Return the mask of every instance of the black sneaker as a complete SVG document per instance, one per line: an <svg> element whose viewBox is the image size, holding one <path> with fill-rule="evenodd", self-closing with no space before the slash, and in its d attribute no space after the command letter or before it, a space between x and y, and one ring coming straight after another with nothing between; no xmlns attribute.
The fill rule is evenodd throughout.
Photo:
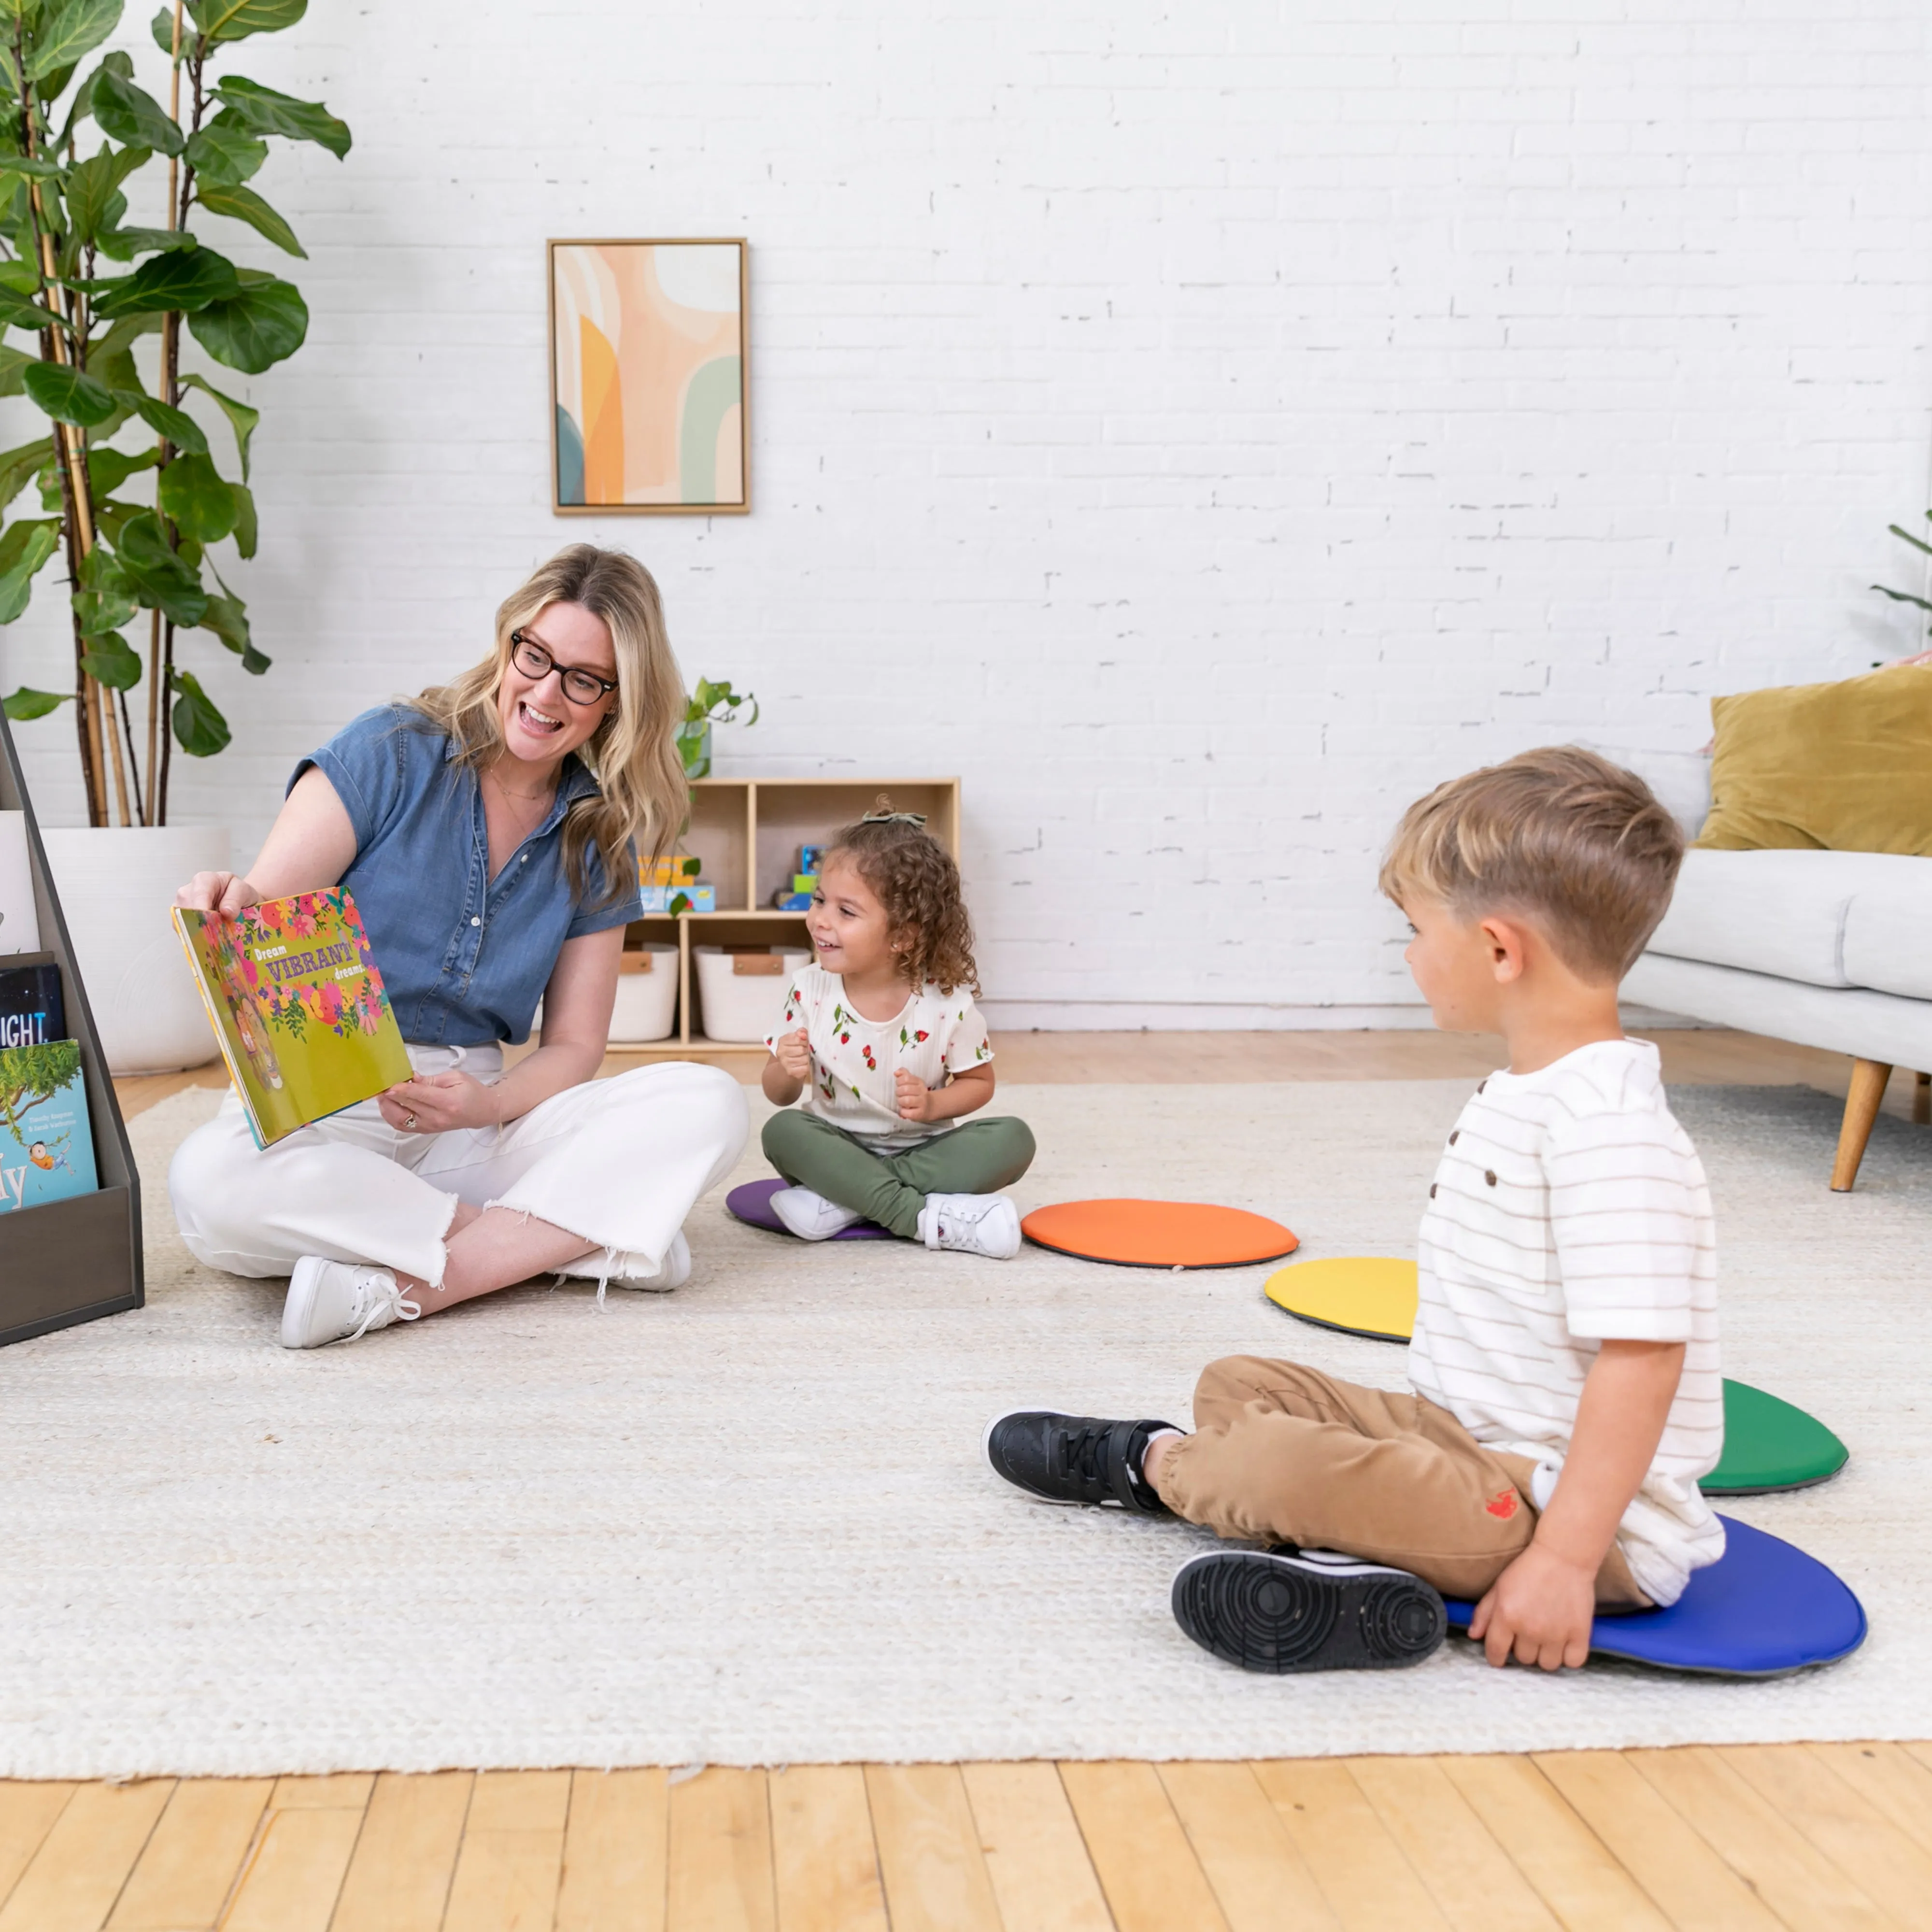
<svg viewBox="0 0 1932 1932"><path fill-rule="evenodd" d="M985 1431L984 1445L990 1465L1001 1477L1040 1498L1057 1504L1115 1505L1136 1513L1167 1514L1168 1510L1142 1474L1142 1459L1150 1436L1175 1426L1158 1420L1108 1420L1023 1409L996 1417Z"/></svg>
<svg viewBox="0 0 1932 1932"><path fill-rule="evenodd" d="M1444 1606L1437 1591L1409 1572L1327 1552L1283 1548L1266 1551L1209 1551L1189 1561L1174 1578L1171 1601L1176 1620L1190 1639L1222 1659L1246 1670L1275 1672L1396 1668L1420 1663L1442 1644L1446 1629Z"/></svg>

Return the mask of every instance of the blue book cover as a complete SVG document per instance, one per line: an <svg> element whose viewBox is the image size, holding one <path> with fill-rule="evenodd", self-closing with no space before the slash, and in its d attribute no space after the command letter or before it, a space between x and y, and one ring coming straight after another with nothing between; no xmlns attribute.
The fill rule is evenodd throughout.
<svg viewBox="0 0 1932 1932"><path fill-rule="evenodd" d="M78 1043L70 1040L0 1049L0 1213L12 1212L98 1190L98 1185Z"/></svg>

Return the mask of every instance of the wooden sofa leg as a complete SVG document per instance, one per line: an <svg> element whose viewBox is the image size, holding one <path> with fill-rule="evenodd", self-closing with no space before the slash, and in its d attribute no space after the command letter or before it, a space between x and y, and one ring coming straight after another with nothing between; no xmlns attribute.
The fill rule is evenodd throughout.
<svg viewBox="0 0 1932 1932"><path fill-rule="evenodd" d="M1892 1070L1892 1065L1857 1058L1854 1062L1831 1184L1832 1191L1851 1192Z"/></svg>
<svg viewBox="0 0 1932 1932"><path fill-rule="evenodd" d="M1920 1072L1916 1074L1912 1103L1912 1119L1914 1124L1920 1125L1932 1124L1932 1072Z"/></svg>

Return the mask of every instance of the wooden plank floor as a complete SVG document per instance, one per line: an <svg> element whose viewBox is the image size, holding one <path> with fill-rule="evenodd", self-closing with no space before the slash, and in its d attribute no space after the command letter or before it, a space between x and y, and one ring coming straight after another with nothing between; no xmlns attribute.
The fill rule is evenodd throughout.
<svg viewBox="0 0 1932 1932"><path fill-rule="evenodd" d="M1825 1931L1932 1926L1932 1745L1792 1745L1470 1758L1387 1758L1218 1763L1048 1762L388 1774L70 1785L0 1783L0 1932L1637 1932L1669 1927Z"/></svg>
<svg viewBox="0 0 1932 1932"><path fill-rule="evenodd" d="M1287 1928L1641 1932L1643 1928L1932 1928L1932 1744L1848 1744L1482 1756L1197 1763L1028 1763L380 1774L106 1784L0 1783L0 1932L1287 1932ZM1473 1077L1498 1064L1493 1042L1471 1037L1403 1034L1005 1035L999 1043L1008 1079L1074 1082ZM1660 1032L1667 1078L1678 1082L1798 1082L1843 1095L1844 1061L1735 1033ZM188 1085L219 1085L218 1069L117 1083L131 1114ZM1900 1076L1886 1105L1909 1114L1911 1085ZM761 1055L732 1065L754 1080Z"/></svg>

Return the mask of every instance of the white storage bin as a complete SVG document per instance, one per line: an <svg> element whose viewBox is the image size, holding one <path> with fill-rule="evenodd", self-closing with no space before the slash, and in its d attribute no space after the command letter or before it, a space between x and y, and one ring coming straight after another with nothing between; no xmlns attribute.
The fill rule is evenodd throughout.
<svg viewBox="0 0 1932 1932"><path fill-rule="evenodd" d="M624 951L609 1036L614 1042L636 1043L658 1041L668 1037L674 1030L679 976L677 945L659 942Z"/></svg>
<svg viewBox="0 0 1932 1932"><path fill-rule="evenodd" d="M784 992L792 975L812 959L808 949L772 949L761 955L732 954L718 945L698 945L692 949L698 1003L693 1036L716 1041L760 1043L782 1017ZM746 957L778 961L778 970L747 970L737 963Z"/></svg>

